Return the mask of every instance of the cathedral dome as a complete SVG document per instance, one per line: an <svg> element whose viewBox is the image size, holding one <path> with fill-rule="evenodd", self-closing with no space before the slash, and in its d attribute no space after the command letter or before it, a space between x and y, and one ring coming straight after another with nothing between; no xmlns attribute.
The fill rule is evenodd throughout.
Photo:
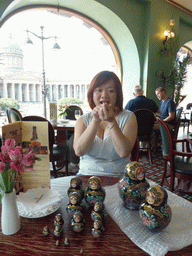
<svg viewBox="0 0 192 256"><path fill-rule="evenodd" d="M23 55L23 51L17 42L16 43L14 39L11 34L8 39L7 37L7 40L3 40L3 45L1 45L0 49L0 53L12 53L19 54Z"/></svg>

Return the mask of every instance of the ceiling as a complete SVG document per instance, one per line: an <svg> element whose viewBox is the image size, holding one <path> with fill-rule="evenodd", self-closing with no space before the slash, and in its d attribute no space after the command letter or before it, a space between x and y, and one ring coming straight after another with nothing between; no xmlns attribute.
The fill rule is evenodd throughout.
<svg viewBox="0 0 192 256"><path fill-rule="evenodd" d="M183 9L183 10L188 12L192 14L192 0L167 0L167 2L168 2L178 7L178 8Z"/></svg>

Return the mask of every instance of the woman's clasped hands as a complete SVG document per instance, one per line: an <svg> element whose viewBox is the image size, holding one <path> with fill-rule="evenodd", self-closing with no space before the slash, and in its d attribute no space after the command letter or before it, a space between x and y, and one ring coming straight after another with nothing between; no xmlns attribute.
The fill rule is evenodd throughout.
<svg viewBox="0 0 192 256"><path fill-rule="evenodd" d="M114 120L115 118L116 111L114 107L107 103L103 103L102 105L98 106L97 106L92 110L93 118L97 121L106 121L110 122Z"/></svg>

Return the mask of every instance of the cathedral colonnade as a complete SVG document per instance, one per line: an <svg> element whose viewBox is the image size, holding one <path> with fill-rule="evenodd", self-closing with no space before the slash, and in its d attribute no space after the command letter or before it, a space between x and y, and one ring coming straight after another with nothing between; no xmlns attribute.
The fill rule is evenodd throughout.
<svg viewBox="0 0 192 256"><path fill-rule="evenodd" d="M40 83L21 81L23 82L15 81L3 80L5 81L0 81L0 98L11 98L15 99L19 102L42 102L43 99L42 94L42 86ZM68 98L72 98L79 99L86 103L87 99L87 90L89 85L85 83L81 83L75 84L71 82L55 82L53 83L49 83L46 85L47 89L47 96L49 101L52 102L56 102L60 99L65 97Z"/></svg>

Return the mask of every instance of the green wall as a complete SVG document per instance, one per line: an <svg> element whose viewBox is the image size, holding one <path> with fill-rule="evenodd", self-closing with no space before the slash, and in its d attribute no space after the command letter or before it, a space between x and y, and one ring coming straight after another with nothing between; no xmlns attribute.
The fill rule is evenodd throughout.
<svg viewBox="0 0 192 256"><path fill-rule="evenodd" d="M124 100L124 105L132 96L131 89L136 84L140 83L146 92L146 95L158 102L154 92L155 88L161 85L160 79L155 76L156 71L158 72L161 70L168 74L171 68L172 62L175 57L175 54L168 58L159 58L158 51L161 46L164 38L164 30L169 28L169 20L174 18L175 22L174 30L176 35L177 43L176 50L191 40L192 30L192 15L189 14L175 7L164 0L79 0L59 0L60 7L61 6L73 9L93 19L103 26L109 33L114 40L119 50L122 61L123 84ZM0 10L1 20L13 10L28 4L50 4L57 5L58 2L54 0L30 0L10 1L4 0L0 2ZM6 6L8 6L11 1L12 4L3 17L2 16Z"/></svg>

